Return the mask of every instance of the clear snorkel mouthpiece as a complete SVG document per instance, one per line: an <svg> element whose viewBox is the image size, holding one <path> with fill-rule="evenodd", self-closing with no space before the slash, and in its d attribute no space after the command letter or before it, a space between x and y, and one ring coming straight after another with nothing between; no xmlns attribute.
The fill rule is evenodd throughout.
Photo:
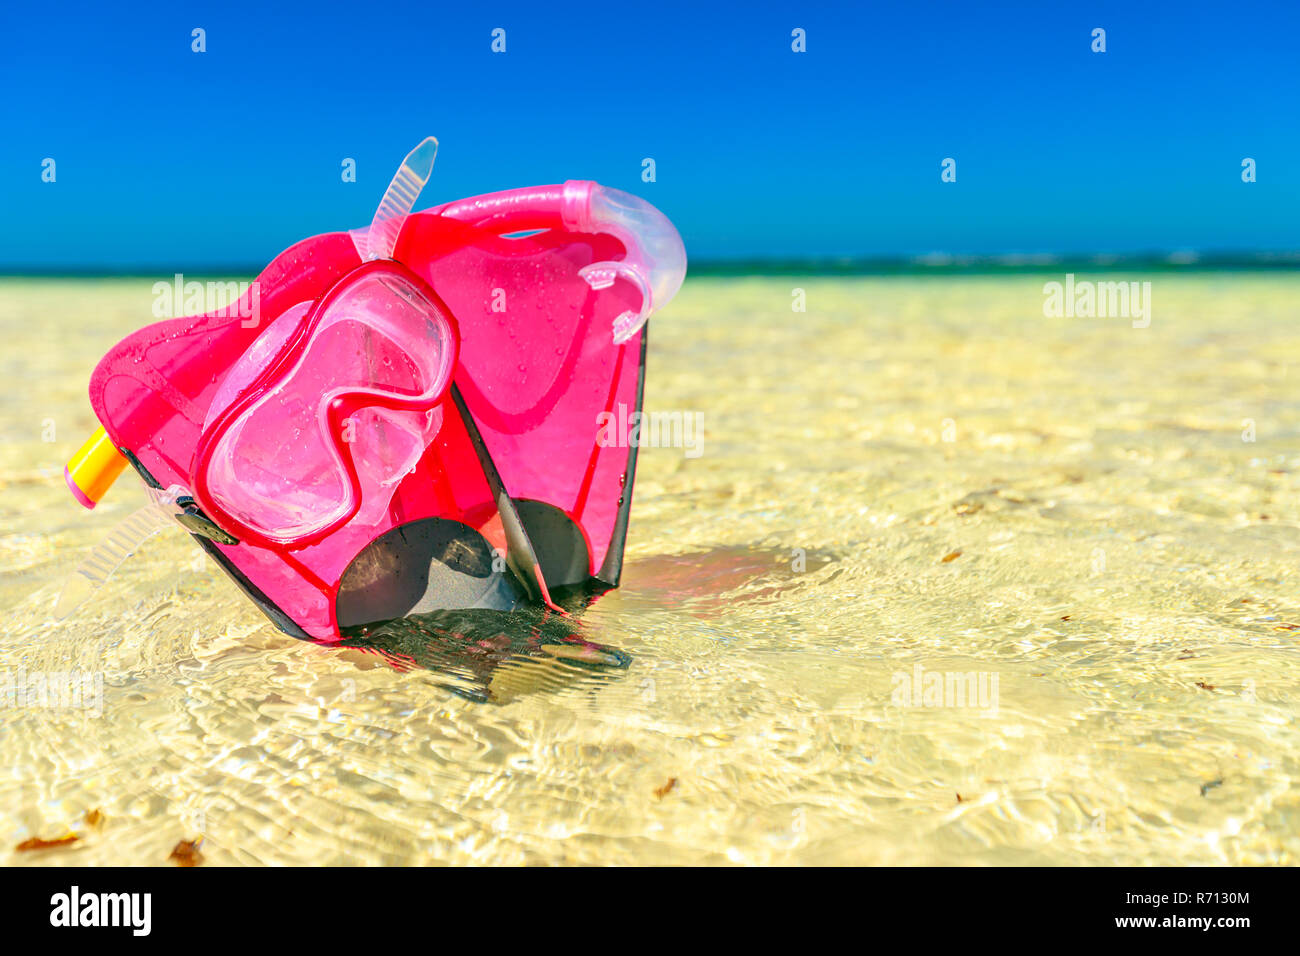
<svg viewBox="0 0 1300 956"><path fill-rule="evenodd" d="M408 154L396 173L379 205L369 228L365 230L355 230L351 233L362 261L392 258L402 226L431 175L438 148L438 140L430 135Z"/></svg>
<svg viewBox="0 0 1300 956"><path fill-rule="evenodd" d="M103 587L121 565L155 534L175 525L174 517L182 512L176 501L187 493L180 486L174 485L167 489L145 487L151 502L121 521L75 570L66 582L55 603L54 617L61 622Z"/></svg>

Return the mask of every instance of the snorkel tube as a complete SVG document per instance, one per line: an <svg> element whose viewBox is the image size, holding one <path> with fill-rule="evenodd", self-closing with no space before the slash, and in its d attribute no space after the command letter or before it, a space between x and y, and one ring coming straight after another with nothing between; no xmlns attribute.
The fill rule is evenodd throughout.
<svg viewBox="0 0 1300 956"><path fill-rule="evenodd" d="M658 209L634 195L590 181L569 181L560 186L547 186L503 191L446 204L430 210L428 214L461 221L498 232L518 232L561 227L579 233L606 234L616 237L626 249L622 260L591 263L578 272L595 291L610 287L618 277L630 281L642 294L641 309L620 314L611 332L616 345L629 340L644 324L651 313L667 304L681 287L686 271L686 254L679 233Z"/></svg>
<svg viewBox="0 0 1300 956"><path fill-rule="evenodd" d="M64 478L75 499L87 509L93 509L99 501L117 479L128 464L127 460L113 444L104 427L100 425L85 443L72 457L64 468Z"/></svg>

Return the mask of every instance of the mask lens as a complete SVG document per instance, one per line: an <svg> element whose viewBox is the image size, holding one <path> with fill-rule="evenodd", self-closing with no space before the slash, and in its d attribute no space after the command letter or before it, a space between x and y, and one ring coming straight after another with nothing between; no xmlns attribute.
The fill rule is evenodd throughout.
<svg viewBox="0 0 1300 956"><path fill-rule="evenodd" d="M415 284L390 268L369 269L334 290L306 317L307 339L295 348L300 357L280 362L285 371L230 420L207 457L207 497L236 521L277 542L287 543L324 530L357 510L354 477L365 500L391 496L393 486L416 465L442 420L436 408L449 383L455 354L454 332L448 320ZM328 411L332 402L345 397L350 412L340 423L332 423ZM386 407L395 399L402 407Z"/></svg>

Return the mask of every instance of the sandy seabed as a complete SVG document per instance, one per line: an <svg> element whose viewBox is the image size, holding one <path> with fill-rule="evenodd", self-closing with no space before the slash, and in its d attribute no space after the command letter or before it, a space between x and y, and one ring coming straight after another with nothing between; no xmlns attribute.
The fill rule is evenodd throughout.
<svg viewBox="0 0 1300 956"><path fill-rule="evenodd" d="M160 864L179 840L202 835L205 864L495 863L1296 864L1300 856L1300 327L1300 274L1195 273L1121 277L1153 281L1149 328L1121 319L1045 317L1043 284L1061 276L689 279L675 303L652 320L646 408L702 415L702 451L642 449L623 585L584 611L576 631L631 658L627 668L569 661L521 632L485 654L442 638L406 669L360 651L317 648L278 634L179 530L153 537L91 602L63 623L52 618L54 598L79 559L145 498L129 474L92 514L77 507L62 484L61 465L94 426L84 390L93 363L116 340L150 319L151 280L0 280L0 543L0 675L89 672L103 681L94 707L50 708L0 699L0 860L10 864ZM17 853L20 842L79 833L62 849Z"/></svg>

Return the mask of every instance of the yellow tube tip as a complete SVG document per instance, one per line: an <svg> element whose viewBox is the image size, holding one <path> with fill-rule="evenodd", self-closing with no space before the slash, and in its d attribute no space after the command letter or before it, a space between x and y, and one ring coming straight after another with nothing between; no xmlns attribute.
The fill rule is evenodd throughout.
<svg viewBox="0 0 1300 956"><path fill-rule="evenodd" d="M85 508L94 508L99 501L126 467L127 461L114 445L102 425L70 459L64 470L65 480L74 496Z"/></svg>

